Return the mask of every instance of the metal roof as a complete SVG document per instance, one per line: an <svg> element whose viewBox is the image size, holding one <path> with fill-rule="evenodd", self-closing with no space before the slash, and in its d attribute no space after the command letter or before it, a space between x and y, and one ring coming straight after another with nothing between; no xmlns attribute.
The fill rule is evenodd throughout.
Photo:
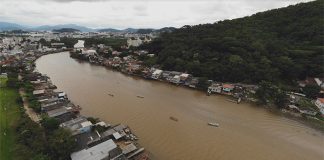
<svg viewBox="0 0 324 160"><path fill-rule="evenodd" d="M109 156L109 151L110 151L117 147L117 146L111 139L104 142L90 148L86 149L76 152L72 153L71 155L71 159L74 160L101 160Z"/></svg>

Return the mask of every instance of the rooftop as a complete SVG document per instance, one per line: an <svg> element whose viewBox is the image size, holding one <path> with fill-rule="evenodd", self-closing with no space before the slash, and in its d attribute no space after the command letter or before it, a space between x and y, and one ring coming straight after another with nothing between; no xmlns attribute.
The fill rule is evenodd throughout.
<svg viewBox="0 0 324 160"><path fill-rule="evenodd" d="M75 152L71 154L71 159L74 160L101 160L108 157L109 155L109 151L110 151L117 147L117 145L111 139L104 142L90 148L81 150L82 151Z"/></svg>

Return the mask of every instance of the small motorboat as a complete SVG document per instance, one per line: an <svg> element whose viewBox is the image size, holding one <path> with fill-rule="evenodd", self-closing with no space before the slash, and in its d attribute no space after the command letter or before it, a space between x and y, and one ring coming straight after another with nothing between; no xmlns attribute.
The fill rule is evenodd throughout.
<svg viewBox="0 0 324 160"><path fill-rule="evenodd" d="M170 119L174 121L178 121L178 119L174 117L170 116L172 117L169 117Z"/></svg>
<svg viewBox="0 0 324 160"><path fill-rule="evenodd" d="M109 93L108 95L112 97L114 97L114 95Z"/></svg>
<svg viewBox="0 0 324 160"><path fill-rule="evenodd" d="M137 95L138 98L144 98L144 96L141 96Z"/></svg>
<svg viewBox="0 0 324 160"><path fill-rule="evenodd" d="M209 122L208 125L216 127L219 127L219 124L217 123Z"/></svg>

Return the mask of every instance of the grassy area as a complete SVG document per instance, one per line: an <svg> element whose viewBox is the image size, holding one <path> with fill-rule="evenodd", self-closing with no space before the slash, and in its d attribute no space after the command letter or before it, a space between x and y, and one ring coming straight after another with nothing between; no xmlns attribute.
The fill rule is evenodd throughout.
<svg viewBox="0 0 324 160"><path fill-rule="evenodd" d="M16 123L19 118L20 113L19 112L19 106L16 101L19 96L19 94L17 90L6 87L7 78L0 78L0 131L0 159L3 160L9 160L14 159L13 152L13 151L15 147L15 132L14 128Z"/></svg>

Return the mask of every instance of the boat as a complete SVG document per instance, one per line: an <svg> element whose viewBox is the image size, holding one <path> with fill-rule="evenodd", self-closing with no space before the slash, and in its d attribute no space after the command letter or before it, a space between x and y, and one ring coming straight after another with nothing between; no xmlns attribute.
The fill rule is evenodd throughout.
<svg viewBox="0 0 324 160"><path fill-rule="evenodd" d="M219 124L217 123L209 122L208 125L216 127L219 127Z"/></svg>
<svg viewBox="0 0 324 160"><path fill-rule="evenodd" d="M108 94L109 96L114 97L114 95L112 94Z"/></svg>
<svg viewBox="0 0 324 160"><path fill-rule="evenodd" d="M169 117L170 119L174 121L178 121L178 119L174 117L170 116L172 117Z"/></svg>
<svg viewBox="0 0 324 160"><path fill-rule="evenodd" d="M137 95L138 98L143 98L145 97L141 96Z"/></svg>

